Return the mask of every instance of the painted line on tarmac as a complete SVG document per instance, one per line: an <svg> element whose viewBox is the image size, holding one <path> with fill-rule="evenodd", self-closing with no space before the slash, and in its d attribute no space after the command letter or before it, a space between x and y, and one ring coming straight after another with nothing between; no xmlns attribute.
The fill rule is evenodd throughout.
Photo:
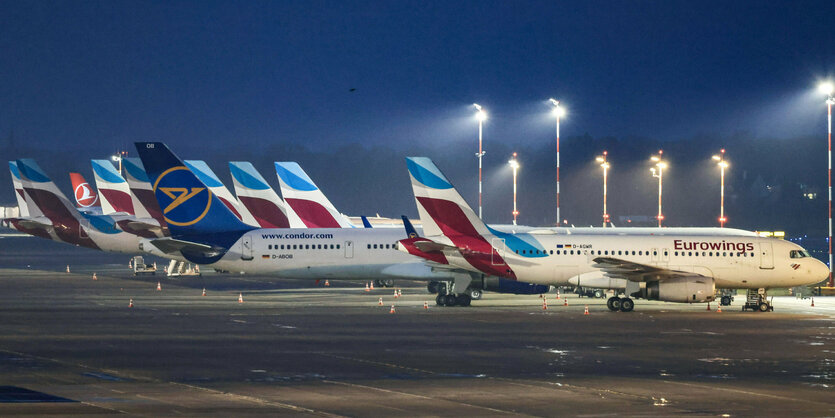
<svg viewBox="0 0 835 418"><path fill-rule="evenodd" d="M831 407L832 403L823 402L819 401L790 397L765 393L754 392L749 390L736 389L725 387L720 388L712 387L708 385L694 383L671 381L665 380L662 382L667 383L699 388L707 390L715 391L717 390L749 395L754 396L770 398L780 400L819 404L825 406Z"/></svg>

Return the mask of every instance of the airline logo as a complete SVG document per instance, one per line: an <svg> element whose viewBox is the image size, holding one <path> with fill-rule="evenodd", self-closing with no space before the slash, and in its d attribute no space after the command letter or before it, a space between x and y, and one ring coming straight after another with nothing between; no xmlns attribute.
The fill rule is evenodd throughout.
<svg viewBox="0 0 835 418"><path fill-rule="evenodd" d="M710 250L746 252L754 251L754 243L730 242L723 241L719 242L686 241L677 239L673 241L675 250L700 250L705 251Z"/></svg>
<svg viewBox="0 0 835 418"><path fill-rule="evenodd" d="M204 218L209 211L212 200L212 193L203 184L199 184L197 180L185 166L177 166L164 171L155 182L153 189L163 210L165 221L172 225L187 226L195 224ZM175 184L179 187L171 187ZM191 187L181 187L187 185Z"/></svg>
<svg viewBox="0 0 835 418"><path fill-rule="evenodd" d="M76 200L78 204L82 207L87 208L93 206L97 202L98 198L96 194L92 192L90 185L86 182L77 185L74 191Z"/></svg>
<svg viewBox="0 0 835 418"><path fill-rule="evenodd" d="M795 264L791 264L791 268L794 270L798 270L801 266L800 264L794 263Z"/></svg>

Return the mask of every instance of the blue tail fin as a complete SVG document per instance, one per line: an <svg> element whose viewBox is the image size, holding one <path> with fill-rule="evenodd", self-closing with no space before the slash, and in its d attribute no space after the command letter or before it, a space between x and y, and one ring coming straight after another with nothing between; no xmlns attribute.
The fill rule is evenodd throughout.
<svg viewBox="0 0 835 418"><path fill-rule="evenodd" d="M136 147L153 188L154 193L173 237L193 236L203 237L203 241L229 241L220 237L222 235L236 235L254 228L241 222L185 165L182 160L172 153L164 143L156 142L136 142ZM223 246L228 242L206 242Z"/></svg>
<svg viewBox="0 0 835 418"><path fill-rule="evenodd" d="M408 238L415 238L419 236L416 231L416 230L407 216L403 215L401 215L402 221L403 219L403 224Z"/></svg>
<svg viewBox="0 0 835 418"><path fill-rule="evenodd" d="M372 228L372 226L366 216L361 216L362 221L364 228Z"/></svg>

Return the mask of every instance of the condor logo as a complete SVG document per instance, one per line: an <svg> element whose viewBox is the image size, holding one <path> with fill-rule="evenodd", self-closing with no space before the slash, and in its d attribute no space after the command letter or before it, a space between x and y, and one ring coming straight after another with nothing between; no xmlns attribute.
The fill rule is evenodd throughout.
<svg viewBox="0 0 835 418"><path fill-rule="evenodd" d="M210 210L212 193L190 173L186 167L178 166L169 169L162 173L156 181L153 188L161 207L163 207L163 212L166 222L178 226L188 226L199 222Z"/></svg>

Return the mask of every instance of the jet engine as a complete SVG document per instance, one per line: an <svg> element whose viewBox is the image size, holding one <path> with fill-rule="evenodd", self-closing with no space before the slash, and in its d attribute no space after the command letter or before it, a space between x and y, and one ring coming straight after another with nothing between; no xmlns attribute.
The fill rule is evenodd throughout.
<svg viewBox="0 0 835 418"><path fill-rule="evenodd" d="M647 282L645 288L641 289L641 297L646 299L672 302L695 303L700 303L713 301L715 297L715 283L713 278L698 276L692 277L681 277L666 279L668 280Z"/></svg>

